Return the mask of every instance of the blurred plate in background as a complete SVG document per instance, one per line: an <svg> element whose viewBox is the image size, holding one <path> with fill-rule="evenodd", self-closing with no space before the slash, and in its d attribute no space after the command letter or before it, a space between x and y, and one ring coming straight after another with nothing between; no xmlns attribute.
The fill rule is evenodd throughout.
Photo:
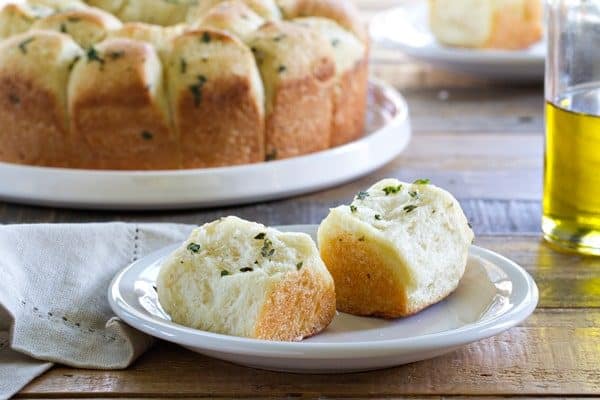
<svg viewBox="0 0 600 400"><path fill-rule="evenodd" d="M545 44L542 40L525 50L506 50L472 49L448 47L438 43L429 28L427 2L419 0L402 0L399 7L375 15L370 22L370 31L373 41L379 45L393 49L397 49L412 57L446 69L470 74L486 78L517 81L542 81L544 74Z"/></svg>

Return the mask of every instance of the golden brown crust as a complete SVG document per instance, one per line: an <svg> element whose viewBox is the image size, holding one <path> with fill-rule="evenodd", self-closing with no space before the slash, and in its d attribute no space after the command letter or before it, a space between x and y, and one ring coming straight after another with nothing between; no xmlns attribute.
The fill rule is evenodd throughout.
<svg viewBox="0 0 600 400"><path fill-rule="evenodd" d="M368 61L366 57L355 65L353 69L345 72L340 76L334 91L334 109L331 145L336 146L350 142L363 136L367 102L368 80Z"/></svg>
<svg viewBox="0 0 600 400"><path fill-rule="evenodd" d="M278 3L285 17L289 19L293 18L314 16L328 18L333 20L343 27L354 33L363 43L368 44L368 34L366 28L361 19L357 9L350 1L344 0L279 0Z"/></svg>
<svg viewBox="0 0 600 400"><path fill-rule="evenodd" d="M173 133L170 128L166 108L160 101L164 96L161 82L162 72L155 50L148 44L127 39L109 39L96 47L97 56L91 57L89 51L86 59L79 62L74 68L69 89L69 112L71 116L71 128L76 166L80 168L105 169L170 169L179 167L178 147ZM153 78L146 69L147 63L152 63L157 69Z"/></svg>
<svg viewBox="0 0 600 400"><path fill-rule="evenodd" d="M56 93L45 90L28 77L18 72L13 74L0 71L0 128L0 160L7 162L34 165L67 167L66 146L68 135L67 123L63 110L63 104L59 102Z"/></svg>
<svg viewBox="0 0 600 400"><path fill-rule="evenodd" d="M336 297L334 285L325 281L306 265L297 273L290 273L280 282L276 284L269 294L257 321L254 337L267 340L292 341L297 341L320 332L330 324L336 312Z"/></svg>
<svg viewBox="0 0 600 400"><path fill-rule="evenodd" d="M393 271L397 268L381 256L379 248L363 238L346 232L340 232L336 235L328 237L325 241L320 243L320 249L321 257L325 263L335 282L338 310L356 315L375 316L387 318L394 318L411 314L413 311L408 308L405 288L395 275Z"/></svg>
<svg viewBox="0 0 600 400"><path fill-rule="evenodd" d="M490 36L486 42L482 47L487 48L514 49L522 49L527 47L540 40L542 36L541 16L542 10L542 3L538 0L526 0L520 13L512 7L504 7L500 9L495 13Z"/></svg>

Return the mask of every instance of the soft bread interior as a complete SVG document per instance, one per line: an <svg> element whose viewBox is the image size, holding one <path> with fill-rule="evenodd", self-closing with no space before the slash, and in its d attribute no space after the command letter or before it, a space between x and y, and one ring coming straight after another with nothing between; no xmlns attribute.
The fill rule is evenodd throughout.
<svg viewBox="0 0 600 400"><path fill-rule="evenodd" d="M303 266L309 266L325 282L332 280L322 262L318 262L316 248L309 236L301 233L283 233L263 225L242 220L236 217L228 217L205 225L195 230L181 247L165 260L157 281L158 295L162 306L176 322L201 329L240 336L255 337L257 324L265 307L268 296L286 276L301 274Z"/></svg>
<svg viewBox="0 0 600 400"><path fill-rule="evenodd" d="M430 0L430 26L435 36L444 43L451 45L456 45L478 47L483 45L490 36L493 22L494 5L495 1L491 0Z"/></svg>

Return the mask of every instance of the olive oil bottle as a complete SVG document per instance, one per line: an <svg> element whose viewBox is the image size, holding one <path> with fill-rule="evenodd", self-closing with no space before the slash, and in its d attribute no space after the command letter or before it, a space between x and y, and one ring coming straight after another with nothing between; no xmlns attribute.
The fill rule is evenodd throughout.
<svg viewBox="0 0 600 400"><path fill-rule="evenodd" d="M553 102L546 102L546 132L543 210L542 227L546 239L565 248L586 254L600 255L600 86L597 81L594 86L587 85L569 93L563 94Z"/></svg>

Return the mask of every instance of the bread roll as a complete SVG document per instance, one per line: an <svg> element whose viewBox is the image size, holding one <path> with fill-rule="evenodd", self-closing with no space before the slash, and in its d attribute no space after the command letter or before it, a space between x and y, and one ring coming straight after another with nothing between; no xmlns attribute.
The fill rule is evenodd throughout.
<svg viewBox="0 0 600 400"><path fill-rule="evenodd" d="M330 19L336 22L341 26L353 33L364 43L368 44L368 34L359 14L357 9L353 5L351 1L345 0L276 0L285 18L290 19L302 17L322 17Z"/></svg>
<svg viewBox="0 0 600 400"><path fill-rule="evenodd" d="M103 40L107 36L107 31L120 28L122 24L119 20L110 14L99 9L89 7L86 9L74 10L57 13L36 21L32 26L33 29L38 29L53 30L68 34L82 47L86 49Z"/></svg>
<svg viewBox="0 0 600 400"><path fill-rule="evenodd" d="M170 103L176 130L180 139L182 156L182 164L184 168L213 167L257 162L264 160L264 127L263 90L259 74L250 50L239 40L222 31L197 30L186 32L174 40L167 71Z"/></svg>
<svg viewBox="0 0 600 400"><path fill-rule="evenodd" d="M430 27L437 40L444 44L452 46L483 48L516 49L525 48L540 40L542 36L542 2L538 0L429 0L429 13Z"/></svg>
<svg viewBox="0 0 600 400"><path fill-rule="evenodd" d="M123 22L143 22L166 26L181 23L185 21L191 4L195 4L196 0L127 0L125 4L116 14Z"/></svg>
<svg viewBox="0 0 600 400"><path fill-rule="evenodd" d="M163 70L157 54L153 47L143 42L126 39L108 39L88 50L86 56L75 65L69 85L69 109L74 148L77 152L73 156L79 168L108 169L167 169L180 167L177 139L170 128L170 120L163 85Z"/></svg>
<svg viewBox="0 0 600 400"><path fill-rule="evenodd" d="M357 37L332 20L319 17L297 18L293 21L318 32L328 39L334 54L336 67L336 82L334 90L333 105L334 110L331 142L331 146L337 146L360 138L364 133L364 125L368 85L368 63L366 46L359 41Z"/></svg>
<svg viewBox="0 0 600 400"><path fill-rule="evenodd" d="M316 334L328 326L335 314L335 292L332 278L320 258L315 244L308 235L300 233L285 233L234 217L228 217L195 229L187 241L163 262L157 281L157 288L160 304L176 323L195 328L223 334L268 340L295 341Z"/></svg>
<svg viewBox="0 0 600 400"><path fill-rule="evenodd" d="M124 23L120 29L113 30L108 33L108 38L127 38L142 41L154 45L164 63L166 61L171 48L173 39L185 31L186 27L180 24L166 27L138 22Z"/></svg>
<svg viewBox="0 0 600 400"><path fill-rule="evenodd" d="M265 24L251 36L248 42L253 51L260 70L265 89L266 119L266 160L281 159L326 149L330 147L333 110L333 86L335 75L335 63L332 49L326 38L313 30L288 22L271 22Z"/></svg>
<svg viewBox="0 0 600 400"><path fill-rule="evenodd" d="M281 13L274 0L240 0L257 14L266 20L281 20ZM219 4L227 0L202 0L196 5L191 7L187 17L187 21L193 24L202 19L212 9Z"/></svg>
<svg viewBox="0 0 600 400"><path fill-rule="evenodd" d="M71 66L83 52L75 42L67 36L56 32L36 30L17 35L0 42L0 144L0 160L14 163L53 166L67 166L68 120L66 111L67 95L66 88Z"/></svg>
<svg viewBox="0 0 600 400"><path fill-rule="evenodd" d="M38 7L34 8L25 4L7 3L0 10L0 40L26 31L30 29L35 20L51 14L54 12L51 8L45 7Z"/></svg>
<svg viewBox="0 0 600 400"><path fill-rule="evenodd" d="M384 179L356 197L350 206L340 206L332 209L318 229L318 240L321 256L335 280L338 310L359 315L370 315L391 318L411 315L445 298L456 288L464 272L473 233L459 204L451 194L430 184L409 184L393 179Z"/></svg>
<svg viewBox="0 0 600 400"><path fill-rule="evenodd" d="M195 26L200 27L227 31L231 34L238 37L244 41L264 23L264 19L253 11L241 0L231 0L220 3L208 11L209 12L197 22Z"/></svg>

